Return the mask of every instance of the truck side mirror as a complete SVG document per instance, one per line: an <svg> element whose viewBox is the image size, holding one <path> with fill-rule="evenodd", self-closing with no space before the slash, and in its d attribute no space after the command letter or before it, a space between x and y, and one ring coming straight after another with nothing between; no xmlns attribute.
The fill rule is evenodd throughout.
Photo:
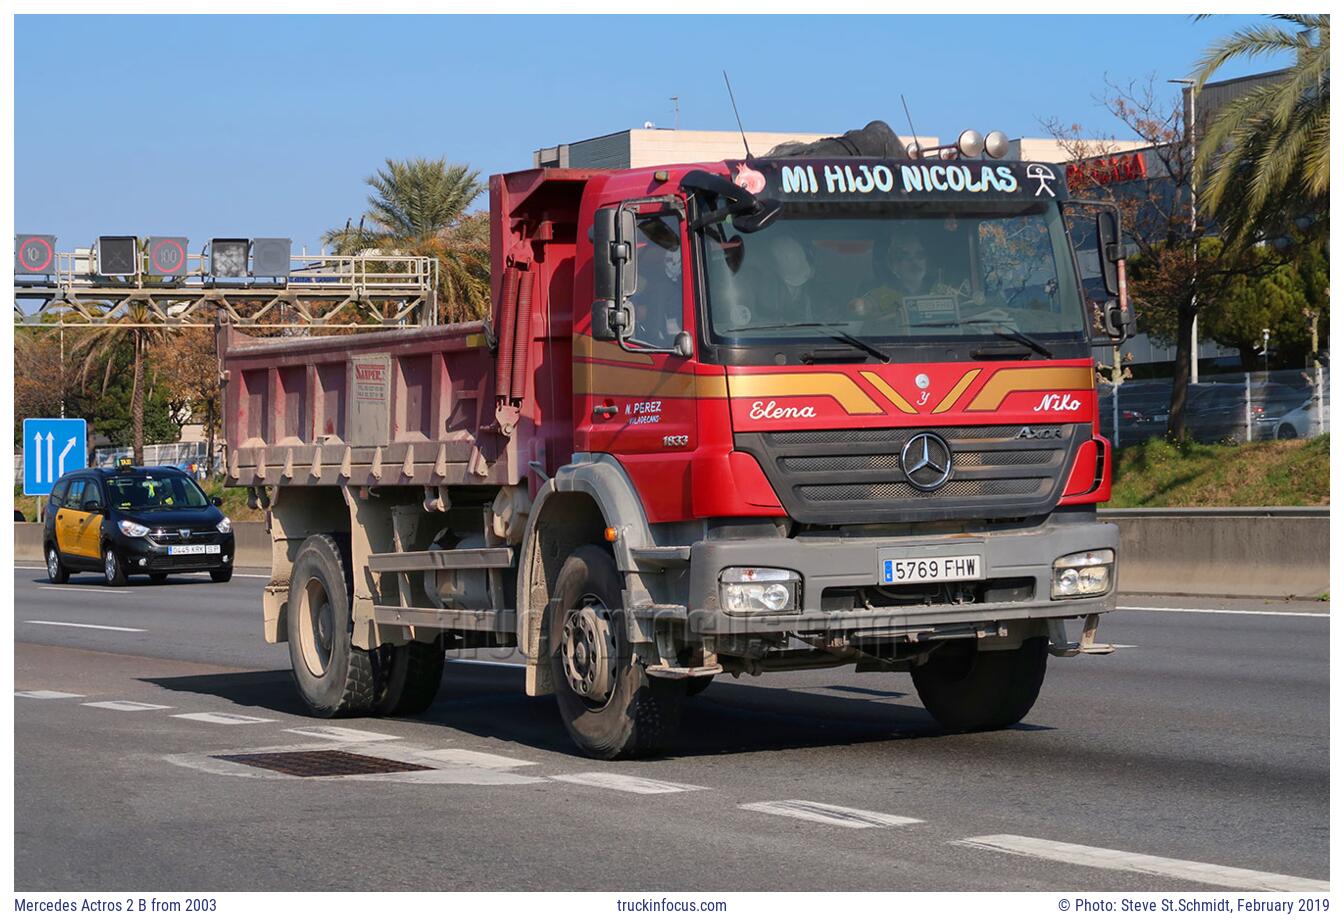
<svg viewBox="0 0 1344 920"><path fill-rule="evenodd" d="M1118 265L1123 258L1123 251L1121 245L1118 213L1108 209L1102 209L1097 216L1097 241L1100 267L1107 292L1115 296L1121 294Z"/></svg>
<svg viewBox="0 0 1344 920"><path fill-rule="evenodd" d="M592 335L595 340L613 341L616 337L611 320L615 308L617 281L616 266L611 257L616 234L616 208L603 208L597 210L594 215L593 242L594 299L592 305Z"/></svg>

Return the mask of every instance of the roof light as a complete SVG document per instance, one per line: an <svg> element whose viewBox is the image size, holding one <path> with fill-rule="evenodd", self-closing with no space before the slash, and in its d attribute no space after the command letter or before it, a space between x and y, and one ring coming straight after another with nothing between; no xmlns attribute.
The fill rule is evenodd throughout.
<svg viewBox="0 0 1344 920"><path fill-rule="evenodd" d="M984 139L984 151L987 156L996 159L1002 158L1008 154L1010 145L1009 139L1004 132L996 130L988 133Z"/></svg>
<svg viewBox="0 0 1344 920"><path fill-rule="evenodd" d="M968 158L979 158L985 148L985 141L981 134L973 129L967 129L959 135L956 146L962 155Z"/></svg>

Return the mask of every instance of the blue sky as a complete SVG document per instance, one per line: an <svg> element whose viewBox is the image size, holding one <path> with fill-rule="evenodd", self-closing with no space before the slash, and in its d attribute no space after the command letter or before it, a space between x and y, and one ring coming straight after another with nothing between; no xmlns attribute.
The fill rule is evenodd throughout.
<svg viewBox="0 0 1344 920"><path fill-rule="evenodd" d="M966 127L1004 130L1011 136L1044 136L1038 119L1054 115L1103 135L1124 133L1096 104L1108 75L1114 80L1185 77L1210 42L1260 17L1226 16L1195 22L1188 16L640 17L24 16L15 17L16 231L56 233L62 250L87 245L99 234L188 235L196 251L211 236L287 236L316 250L321 232L363 212L367 190L362 181L388 157L443 156L490 173L529 167L534 149L642 125L672 126L672 95L680 96L681 128L731 129L734 124L720 71L727 68L748 130L843 131L879 117L904 130L899 94L907 95L918 132L950 138ZM1269 59L1225 70L1227 77L1288 65L1286 60Z"/></svg>

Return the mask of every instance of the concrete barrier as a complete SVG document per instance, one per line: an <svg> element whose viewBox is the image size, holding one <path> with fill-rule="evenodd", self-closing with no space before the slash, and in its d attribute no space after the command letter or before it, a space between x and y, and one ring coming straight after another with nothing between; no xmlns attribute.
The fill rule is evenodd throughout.
<svg viewBox="0 0 1344 920"><path fill-rule="evenodd" d="M1173 594L1315 598L1329 590L1329 508L1279 509L1229 508L1225 509L1140 509L1103 511L1102 518L1117 524L1121 533L1119 586L1123 592L1138 594ZM270 539L261 522L239 522L234 525L237 566L269 568L271 562ZM41 524L15 523L15 559L41 561Z"/></svg>

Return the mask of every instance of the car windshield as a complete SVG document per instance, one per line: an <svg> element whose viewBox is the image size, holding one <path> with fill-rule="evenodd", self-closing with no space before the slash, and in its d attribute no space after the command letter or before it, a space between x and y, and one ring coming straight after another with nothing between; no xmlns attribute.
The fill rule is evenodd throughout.
<svg viewBox="0 0 1344 920"><path fill-rule="evenodd" d="M126 511L147 512L166 510L197 509L208 507L209 501L200 488L186 476L152 473L128 473L117 475L107 481L110 505L114 508Z"/></svg>
<svg viewBox="0 0 1344 920"><path fill-rule="evenodd" d="M733 343L827 339L839 328L868 342L900 344L954 338L992 339L1013 332L1044 341L1081 340L1086 330L1070 241L1058 209L1045 204L1010 204L973 213L871 207L847 209L794 207L764 229L750 234L736 232L729 220L708 226L703 233L711 339Z"/></svg>

